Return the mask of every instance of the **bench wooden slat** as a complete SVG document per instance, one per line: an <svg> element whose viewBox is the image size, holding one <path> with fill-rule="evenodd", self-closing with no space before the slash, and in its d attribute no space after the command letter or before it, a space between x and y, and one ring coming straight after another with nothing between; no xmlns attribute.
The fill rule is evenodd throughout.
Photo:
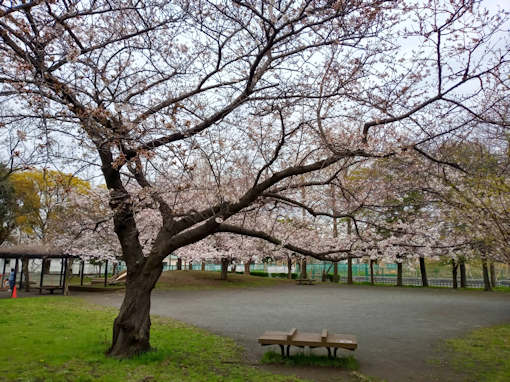
<svg viewBox="0 0 510 382"><path fill-rule="evenodd" d="M327 329L323 329L321 335L321 342L326 342L327 340L328 335L328 331Z"/></svg>
<svg viewBox="0 0 510 382"><path fill-rule="evenodd" d="M328 337L327 344L332 347L341 347L349 350L353 350L357 348L357 339L355 336L346 334L334 334L329 336Z"/></svg>
<svg viewBox="0 0 510 382"><path fill-rule="evenodd" d="M296 328L292 328L289 332L287 336L287 341L291 341L294 336L296 335L297 331L297 329Z"/></svg>
<svg viewBox="0 0 510 382"><path fill-rule="evenodd" d="M288 332L276 331L266 331L262 336L258 338L258 342L262 345L275 344L286 344L289 342L287 338L288 338Z"/></svg>
<svg viewBox="0 0 510 382"><path fill-rule="evenodd" d="M319 346L322 344L321 337L319 333L298 332L294 337L292 341L291 345L300 346Z"/></svg>

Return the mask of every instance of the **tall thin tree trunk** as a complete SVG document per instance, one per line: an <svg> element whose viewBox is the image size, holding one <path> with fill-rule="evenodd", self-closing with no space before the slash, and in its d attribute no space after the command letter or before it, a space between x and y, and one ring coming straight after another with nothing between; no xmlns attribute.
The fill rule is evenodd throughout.
<svg viewBox="0 0 510 382"><path fill-rule="evenodd" d="M339 282L338 265L338 261L335 261L333 265L333 270L334 274L333 277L333 282L337 283Z"/></svg>
<svg viewBox="0 0 510 382"><path fill-rule="evenodd" d="M462 257L459 261L460 271L460 284L461 288L465 288L467 287L466 278L466 270L465 261Z"/></svg>
<svg viewBox="0 0 510 382"><path fill-rule="evenodd" d="M490 262L490 277L492 289L496 287L496 281L497 283L496 276L495 266L494 262Z"/></svg>
<svg viewBox="0 0 510 382"><path fill-rule="evenodd" d="M484 283L484 290L487 291L492 291L490 280L488 267L486 258L482 258L483 277Z"/></svg>
<svg viewBox="0 0 510 382"><path fill-rule="evenodd" d="M201 264L201 271L205 271L206 267L206 265L205 261L202 261Z"/></svg>
<svg viewBox="0 0 510 382"><path fill-rule="evenodd" d="M423 287L429 287L427 274L426 270L426 266L424 257L420 257L419 259L420 269L422 284Z"/></svg>
<svg viewBox="0 0 510 382"><path fill-rule="evenodd" d="M223 280L227 280L227 274L228 270L229 260L228 258L221 258L221 272L220 279Z"/></svg>
<svg viewBox="0 0 510 382"><path fill-rule="evenodd" d="M397 265L397 286L401 287L402 285L403 287L403 280L402 276L403 272L403 264L402 262L398 262Z"/></svg>
<svg viewBox="0 0 510 382"><path fill-rule="evenodd" d="M182 260L181 258L177 258L177 265L176 263L177 270L182 270Z"/></svg>
<svg viewBox="0 0 510 382"><path fill-rule="evenodd" d="M110 356L122 358L129 357L149 351L151 349L150 342L150 330L151 322L150 317L151 293L163 269L161 261L159 264L154 264L152 269L128 268L125 296L118 315L114 322L112 344L107 353Z"/></svg>
<svg viewBox="0 0 510 382"><path fill-rule="evenodd" d="M28 258L24 258L22 261L22 270L24 278L24 288L26 292L29 292L30 290L30 285L29 268L28 264L29 260Z"/></svg>
<svg viewBox="0 0 510 382"><path fill-rule="evenodd" d="M331 184L330 187L331 196L332 204L332 211L333 215L336 215L336 198L335 189L333 184ZM334 270L333 271L333 282L337 283L339 282L338 267L338 261L334 261L333 266ZM333 217L333 238L337 238L338 236L338 228L337 219Z"/></svg>
<svg viewBox="0 0 510 382"><path fill-rule="evenodd" d="M371 285L375 285L374 274L374 264L375 260L374 259L370 259L370 281Z"/></svg>
<svg viewBox="0 0 510 382"><path fill-rule="evenodd" d="M289 256L287 256L287 277L288 279L292 279L292 258Z"/></svg>
<svg viewBox="0 0 510 382"><path fill-rule="evenodd" d="M305 256L302 260L301 272L301 276L299 276L303 279L307 279L307 261Z"/></svg>
<svg viewBox="0 0 510 382"><path fill-rule="evenodd" d="M352 258L349 256L347 260L348 267L347 272L348 273L347 278L348 278L347 281L348 284L353 284L353 280L352 263Z"/></svg>
<svg viewBox="0 0 510 382"><path fill-rule="evenodd" d="M67 268L66 266L64 277L65 281L64 294L65 296L69 296L70 295L69 288L70 281L72 277L72 268L74 260L74 258L68 258L67 261Z"/></svg>
<svg viewBox="0 0 510 382"><path fill-rule="evenodd" d="M456 289L458 288L457 275L458 264L457 263L453 258L451 262L452 264L452 272L453 288Z"/></svg>
<svg viewBox="0 0 510 382"><path fill-rule="evenodd" d="M353 284L352 265L352 259L349 254L347 262L348 266L347 275L347 283L349 284ZM351 219L347 220L347 234L350 235L351 235L352 228L351 223L352 225Z"/></svg>
<svg viewBox="0 0 510 382"><path fill-rule="evenodd" d="M101 277L102 276L101 272L102 273L101 271L102 267L102 263L99 263L98 266L99 268L98 277Z"/></svg>

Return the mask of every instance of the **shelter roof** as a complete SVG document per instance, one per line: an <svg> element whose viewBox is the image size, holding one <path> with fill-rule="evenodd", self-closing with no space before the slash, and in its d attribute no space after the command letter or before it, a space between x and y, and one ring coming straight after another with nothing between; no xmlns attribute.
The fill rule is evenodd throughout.
<svg viewBox="0 0 510 382"><path fill-rule="evenodd" d="M32 259L51 258L65 258L76 257L71 255L67 254L60 249L46 245L26 245L10 246L0 247L0 258L28 258Z"/></svg>

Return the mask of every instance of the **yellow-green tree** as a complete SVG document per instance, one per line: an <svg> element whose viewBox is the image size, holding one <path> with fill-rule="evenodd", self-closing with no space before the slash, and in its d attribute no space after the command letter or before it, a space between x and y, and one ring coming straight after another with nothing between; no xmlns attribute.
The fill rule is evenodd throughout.
<svg viewBox="0 0 510 382"><path fill-rule="evenodd" d="M63 226L70 209L69 198L72 192L86 195L90 189L90 183L72 175L52 170L43 169L19 172L11 175L10 179L17 203L15 221L21 235L25 235L29 238L46 242L53 227Z"/></svg>

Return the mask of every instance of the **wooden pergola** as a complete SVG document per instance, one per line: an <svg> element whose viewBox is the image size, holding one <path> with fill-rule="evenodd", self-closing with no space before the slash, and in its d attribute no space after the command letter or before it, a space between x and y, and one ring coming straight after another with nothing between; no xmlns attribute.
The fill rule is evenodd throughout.
<svg viewBox="0 0 510 382"><path fill-rule="evenodd" d="M67 272L68 264L68 259L77 257L65 253L58 249L42 245L38 246L20 246L4 247L0 248L0 259L4 259L2 274L5 278L6 266L6 260L15 259L15 264L14 268L15 272L15 281L19 270L19 261L23 262L25 260L42 260L39 286L34 288L39 290L39 294L42 294L42 290L48 290L52 295L55 290L61 290L63 295L65 288L65 276ZM61 264L58 285L44 285L44 264L46 260L51 260L53 259L60 259ZM19 288L23 288L23 267L21 267L21 272L19 280Z"/></svg>

